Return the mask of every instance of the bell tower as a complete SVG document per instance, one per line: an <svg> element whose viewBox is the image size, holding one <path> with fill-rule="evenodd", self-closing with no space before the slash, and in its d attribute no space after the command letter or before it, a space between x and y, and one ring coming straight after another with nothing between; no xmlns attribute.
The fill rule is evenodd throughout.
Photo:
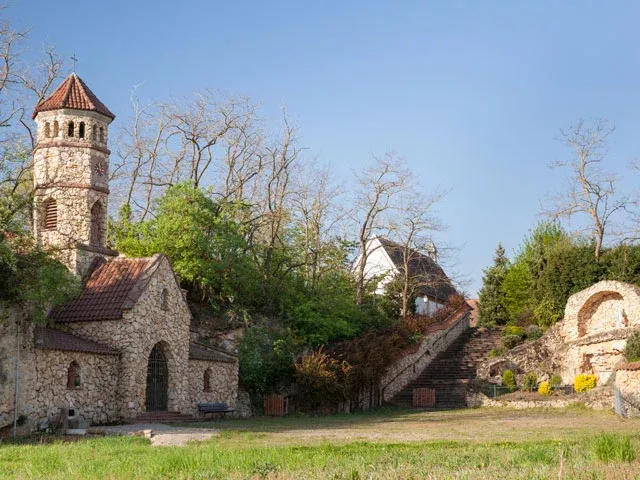
<svg viewBox="0 0 640 480"><path fill-rule="evenodd" d="M108 128L115 116L93 93L76 73L72 73L50 96L35 107L33 117L37 125L37 140L33 158L35 191L34 214L34 235L40 245L54 251L58 257L73 273L85 277L95 257L111 257L118 253L107 248L107 213L109 190L108 174L109 170Z"/></svg>

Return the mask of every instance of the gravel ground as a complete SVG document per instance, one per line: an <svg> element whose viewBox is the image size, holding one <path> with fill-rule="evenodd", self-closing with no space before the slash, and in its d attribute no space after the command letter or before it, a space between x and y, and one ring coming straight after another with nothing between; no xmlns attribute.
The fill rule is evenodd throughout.
<svg viewBox="0 0 640 480"><path fill-rule="evenodd" d="M157 423L152 423L148 424L137 424L101 427L107 435L132 435L137 434L144 436L141 432L145 430L152 430L151 443L154 446L184 446L191 441L202 441L207 440L219 434L217 430L212 428L200 428L174 427L169 425Z"/></svg>

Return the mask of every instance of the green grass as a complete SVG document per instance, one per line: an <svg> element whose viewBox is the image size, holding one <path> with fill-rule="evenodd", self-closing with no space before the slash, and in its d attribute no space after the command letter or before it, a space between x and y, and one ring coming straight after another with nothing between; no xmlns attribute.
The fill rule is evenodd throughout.
<svg viewBox="0 0 640 480"><path fill-rule="evenodd" d="M154 479L162 478L189 479L370 479L450 478L461 479L545 479L640 478L640 462L635 458L640 449L640 421L620 419L609 413L577 410L551 411L524 411L482 409L459 412L416 413L389 410L367 414L311 418L228 420L205 423L220 430L221 435L211 440L182 447L152 447L146 439L128 437L112 437L38 445L0 443L0 478L39 479L114 479L125 478Z"/></svg>

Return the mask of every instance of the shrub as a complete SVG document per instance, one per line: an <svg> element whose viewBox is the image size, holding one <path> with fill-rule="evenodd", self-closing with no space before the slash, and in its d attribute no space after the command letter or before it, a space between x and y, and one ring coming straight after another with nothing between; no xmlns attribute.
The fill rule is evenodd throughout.
<svg viewBox="0 0 640 480"><path fill-rule="evenodd" d="M526 335L527 340L534 340L539 339L542 335L542 331L538 325L529 325L526 329L525 333Z"/></svg>
<svg viewBox="0 0 640 480"><path fill-rule="evenodd" d="M502 337L502 344L504 349L509 350L517 346L518 345L523 341L522 337L515 335L508 335Z"/></svg>
<svg viewBox="0 0 640 480"><path fill-rule="evenodd" d="M624 352L625 359L629 362L633 362L640 361L640 332L634 332L629 338L625 347Z"/></svg>
<svg viewBox="0 0 640 480"><path fill-rule="evenodd" d="M548 396L551 394L552 390L550 383L546 381L542 381L538 387L538 393L544 396Z"/></svg>
<svg viewBox="0 0 640 480"><path fill-rule="evenodd" d="M523 383L523 390L534 391L537 387L537 375L533 372L529 372L525 377Z"/></svg>
<svg viewBox="0 0 640 480"><path fill-rule="evenodd" d="M505 387L511 392L515 391L517 388L516 378L514 373L510 370L506 370L503 372L502 379L502 386Z"/></svg>
<svg viewBox="0 0 640 480"><path fill-rule="evenodd" d="M507 325L503 330L501 335L504 337L511 336L516 336L520 338L520 339L524 339L525 335L525 331L523 327L512 325Z"/></svg>
<svg viewBox="0 0 640 480"><path fill-rule="evenodd" d="M489 351L489 358L494 358L503 356L506 352L506 349L503 347L498 347L500 348L495 348Z"/></svg>
<svg viewBox="0 0 640 480"><path fill-rule="evenodd" d="M552 375L549 381L551 388L555 388L561 386L562 384L562 378L558 375Z"/></svg>
<svg viewBox="0 0 640 480"><path fill-rule="evenodd" d="M597 379L596 375L585 374L581 374L576 376L574 380L574 388L577 393L582 393L594 388L597 384Z"/></svg>
<svg viewBox="0 0 640 480"><path fill-rule="evenodd" d="M628 436L622 436L614 434L603 433L595 438L593 447L595 455L600 461L608 463L612 461L623 462L633 462L636 458L636 453L632 445Z"/></svg>

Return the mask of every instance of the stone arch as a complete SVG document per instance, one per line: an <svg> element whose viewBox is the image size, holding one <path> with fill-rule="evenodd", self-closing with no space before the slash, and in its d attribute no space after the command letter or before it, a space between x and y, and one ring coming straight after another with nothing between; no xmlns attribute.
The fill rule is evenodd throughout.
<svg viewBox="0 0 640 480"><path fill-rule="evenodd" d="M80 366L77 361L73 360L70 364L67 371L67 389L75 389L80 388L81 384Z"/></svg>
<svg viewBox="0 0 640 480"><path fill-rule="evenodd" d="M54 138L59 136L59 123L56 119L53 123L53 136Z"/></svg>
<svg viewBox="0 0 640 480"><path fill-rule="evenodd" d="M90 239L90 244L93 246L101 246L103 237L104 237L103 226L104 208L99 200L92 205L91 211Z"/></svg>
<svg viewBox="0 0 640 480"><path fill-rule="evenodd" d="M92 125L92 140L95 141L97 140L97 132L98 128L96 124Z"/></svg>
<svg viewBox="0 0 640 480"><path fill-rule="evenodd" d="M99 129L99 140L102 144L103 143L105 142L104 127L101 126Z"/></svg>
<svg viewBox="0 0 640 480"><path fill-rule="evenodd" d="M624 297L618 292L605 290L596 293L587 299L587 300L580 309L577 316L578 322L578 338L584 337L587 334L593 318L598 311L606 302L615 301L623 301Z"/></svg>
<svg viewBox="0 0 640 480"><path fill-rule="evenodd" d="M78 133L78 135L80 139L84 139L85 137L85 122L81 121L79 124Z"/></svg>
<svg viewBox="0 0 640 480"><path fill-rule="evenodd" d="M51 135L51 127L49 122L46 122L44 126L44 132L45 138L49 138Z"/></svg>
<svg viewBox="0 0 640 480"><path fill-rule="evenodd" d="M75 133L75 125L73 121L69 121L68 123L67 130L67 136L71 138L74 137Z"/></svg>
<svg viewBox="0 0 640 480"><path fill-rule="evenodd" d="M161 292L160 299L160 305L161 309L165 311L169 310L169 292L167 288L163 288Z"/></svg>
<svg viewBox="0 0 640 480"><path fill-rule="evenodd" d="M153 346L148 356L146 381L145 396L145 405L146 411L167 411L169 407L170 369L170 356L168 346L166 342L160 341Z"/></svg>

